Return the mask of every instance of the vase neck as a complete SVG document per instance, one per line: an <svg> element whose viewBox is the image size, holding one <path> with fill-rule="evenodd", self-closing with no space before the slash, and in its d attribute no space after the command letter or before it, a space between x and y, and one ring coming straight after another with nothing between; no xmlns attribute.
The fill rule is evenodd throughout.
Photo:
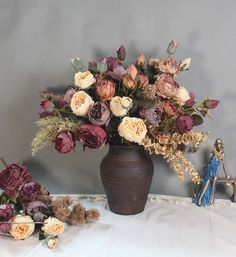
<svg viewBox="0 0 236 257"><path fill-rule="evenodd" d="M126 154L133 152L143 152L144 150L142 146L138 145L129 145L131 146L123 145L110 145L109 148L109 152L118 154L121 153L128 153Z"/></svg>

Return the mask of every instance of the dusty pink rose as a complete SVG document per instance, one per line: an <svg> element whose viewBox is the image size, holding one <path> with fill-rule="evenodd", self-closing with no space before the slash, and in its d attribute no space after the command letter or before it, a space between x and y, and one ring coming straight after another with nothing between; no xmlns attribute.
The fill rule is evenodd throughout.
<svg viewBox="0 0 236 257"><path fill-rule="evenodd" d="M5 193L11 197L16 197L18 190L19 186L23 183L28 182L32 180L32 176L31 175L26 167L20 164L10 164L12 165L8 165L4 170L0 172L0 188L4 190Z"/></svg>
<svg viewBox="0 0 236 257"><path fill-rule="evenodd" d="M179 66L174 58L170 58L166 59L161 58L159 61L158 66L159 70L164 73L174 74L179 70Z"/></svg>
<svg viewBox="0 0 236 257"><path fill-rule="evenodd" d="M178 111L177 107L169 101L167 100L165 101L164 101L162 106L163 110L167 115L171 117L171 116L175 116Z"/></svg>
<svg viewBox="0 0 236 257"><path fill-rule="evenodd" d="M7 204L4 204L0 205L0 221L8 221L13 217L14 209L12 205Z"/></svg>
<svg viewBox="0 0 236 257"><path fill-rule="evenodd" d="M178 86L177 82L174 81L171 75L167 74L165 74L156 80L155 84L158 90L157 94L162 97L165 98L172 98L176 96L178 91Z"/></svg>
<svg viewBox="0 0 236 257"><path fill-rule="evenodd" d="M63 131L59 132L56 138L55 143L55 149L60 153L67 153L71 151L75 146L75 138L74 134L69 131Z"/></svg>
<svg viewBox="0 0 236 257"><path fill-rule="evenodd" d="M91 107L91 108L88 114L89 119L92 124L94 125L101 126L105 124L107 125L109 122L111 116L111 112L107 105L105 103L97 102Z"/></svg>
<svg viewBox="0 0 236 257"><path fill-rule="evenodd" d="M40 107L38 113L40 117L40 118L44 118L49 116L53 116L54 115L53 112L55 106L54 103L48 100L44 100L40 103Z"/></svg>
<svg viewBox="0 0 236 257"><path fill-rule="evenodd" d="M21 185L19 188L19 198L24 201L30 201L35 200L38 196L40 192L41 188L40 184L34 181L31 181Z"/></svg>
<svg viewBox="0 0 236 257"><path fill-rule="evenodd" d="M106 144L107 140L107 135L104 129L98 126L93 125L89 124L84 124L86 125L82 125L79 129L77 129L76 135L78 140L82 143L84 147L93 148L100 148L104 146Z"/></svg>
<svg viewBox="0 0 236 257"><path fill-rule="evenodd" d="M218 100L208 99L204 101L204 107L208 109L212 109L216 108L219 103L219 101Z"/></svg>
<svg viewBox="0 0 236 257"><path fill-rule="evenodd" d="M193 120L191 116L189 115L182 115L177 118L176 123L177 128L180 133L185 133L192 130L194 123L193 125Z"/></svg>
<svg viewBox="0 0 236 257"><path fill-rule="evenodd" d="M98 95L101 99L102 101L107 100L109 100L114 96L115 92L115 84L112 80L102 79L100 80L98 80L96 86L96 91Z"/></svg>
<svg viewBox="0 0 236 257"><path fill-rule="evenodd" d="M188 108L192 107L196 102L195 101L195 97L193 93L191 92L189 93L190 99L185 102L184 106Z"/></svg>
<svg viewBox="0 0 236 257"><path fill-rule="evenodd" d="M140 72L139 75L140 86L141 88L145 88L149 83L149 80L147 75Z"/></svg>

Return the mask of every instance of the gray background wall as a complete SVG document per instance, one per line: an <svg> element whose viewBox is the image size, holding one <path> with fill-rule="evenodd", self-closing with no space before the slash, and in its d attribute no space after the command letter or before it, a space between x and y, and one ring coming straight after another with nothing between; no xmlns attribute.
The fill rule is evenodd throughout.
<svg viewBox="0 0 236 257"><path fill-rule="evenodd" d="M143 51L147 57L156 57L165 52L166 47L171 39L177 39L181 44L177 52L177 58L192 57L192 65L190 71L183 74L178 81L189 89L196 93L198 99L210 96L221 101L220 107L214 111L213 119L206 121L201 129L211 131L211 139L198 154L188 156L200 171L209 153L210 146L216 137L220 137L224 140L229 172L236 176L235 165L236 138L235 129L236 124L235 115L236 81L235 77L236 69L236 34L234 29L236 20L236 1L202 0L195 1L185 0L149 0L144 1L106 0L92 1L86 0L0 0L0 155L5 157L8 162L25 161L37 180L45 184L52 192L61 193L99 193L103 192L99 174L99 163L107 151L107 147L100 151L88 151L84 153L80 147L76 152L65 155L60 155L52 148L42 152L33 158L30 151L30 143L36 131L34 123L37 119L37 113L39 102L39 91L45 88L58 89L73 82L73 70L70 65L70 57L79 56L84 62L85 66L90 59L113 54L122 42L126 47L128 54L128 61L134 61L139 52ZM151 193L156 193L180 195L191 195L192 186L187 178L184 184L180 183L175 175L161 159L154 155L155 173L151 189Z"/></svg>

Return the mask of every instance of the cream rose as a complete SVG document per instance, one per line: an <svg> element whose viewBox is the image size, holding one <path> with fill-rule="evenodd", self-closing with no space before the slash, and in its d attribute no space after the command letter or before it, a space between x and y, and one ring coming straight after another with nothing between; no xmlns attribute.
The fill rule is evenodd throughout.
<svg viewBox="0 0 236 257"><path fill-rule="evenodd" d="M87 115L90 108L94 103L94 102L90 96L86 93L84 91L80 91L76 93L72 96L71 103L71 108L74 114L78 116L85 116Z"/></svg>
<svg viewBox="0 0 236 257"><path fill-rule="evenodd" d="M84 72L79 72L75 74L74 80L74 84L80 88L83 89L87 89L93 84L97 81L96 80L92 73L90 71L86 71Z"/></svg>
<svg viewBox="0 0 236 257"><path fill-rule="evenodd" d="M14 223L11 226L11 230L8 232L17 240L25 239L27 238L34 232L35 226L34 222L30 216L18 215L17 215L10 221Z"/></svg>
<svg viewBox="0 0 236 257"><path fill-rule="evenodd" d="M180 106L181 104L181 106L185 104L185 102L189 100L190 99L190 95L188 91L187 91L185 87L181 86L180 86L177 91L177 93L175 97L175 99Z"/></svg>
<svg viewBox="0 0 236 257"><path fill-rule="evenodd" d="M118 131L120 136L131 142L139 143L145 138L147 131L146 125L142 119L133 117L124 117L122 121L118 127Z"/></svg>
<svg viewBox="0 0 236 257"><path fill-rule="evenodd" d="M43 224L42 230L47 234L45 235L56 236L63 233L64 231L64 223L62 222L58 219L53 217L50 217L44 221L44 226Z"/></svg>
<svg viewBox="0 0 236 257"><path fill-rule="evenodd" d="M110 109L113 115L119 117L125 116L131 107L132 107L133 103L131 98L127 97L122 97L116 96L112 98L110 102Z"/></svg>

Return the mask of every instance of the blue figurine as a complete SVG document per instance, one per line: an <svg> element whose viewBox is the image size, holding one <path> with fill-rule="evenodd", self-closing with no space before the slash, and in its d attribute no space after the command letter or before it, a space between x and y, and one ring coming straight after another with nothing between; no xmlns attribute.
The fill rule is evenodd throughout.
<svg viewBox="0 0 236 257"><path fill-rule="evenodd" d="M204 166L203 173L203 177L200 185L195 188L194 196L193 199L193 203L195 203L199 206L207 206L213 203L214 201L214 196L215 194L217 177L216 176L217 170L220 164L224 160L223 143L221 139L216 139L211 156L210 161Z"/></svg>

